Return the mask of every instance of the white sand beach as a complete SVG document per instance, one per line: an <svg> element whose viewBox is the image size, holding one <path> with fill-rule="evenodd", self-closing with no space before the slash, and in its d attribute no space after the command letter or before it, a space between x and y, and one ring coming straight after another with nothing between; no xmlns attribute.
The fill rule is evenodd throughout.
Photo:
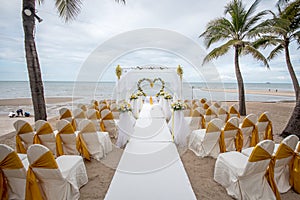
<svg viewBox="0 0 300 200"><path fill-rule="evenodd" d="M192 151L188 150L180 154L181 158L197 199L233 199L227 194L225 189L213 180L213 175L215 159L207 157L208 158L198 158ZM80 199L88 200L97 199L103 199L108 189L115 172L115 170L122 154L122 150L114 147L114 150L105 158L100 162L95 160L85 162L89 179L88 183L80 189L81 197ZM279 135L284 128L289 118L295 104L292 102L247 102L247 113L253 113L259 115L263 112L269 111L272 117L274 132L274 138L275 142L279 142L283 139ZM1 131L0 142L15 148L15 141L12 123L21 118L9 118L4 115L0 116L1 126ZM17 105L21 103L24 105L30 102L28 99L18 99L18 101L0 100L1 106L8 105ZM291 190L286 193L281 195L282 199L291 200L295 200L300 198L300 195ZM56 102L60 105L64 103L68 105L70 98L61 99L63 98L53 98L47 100L48 104L52 103L54 106ZM57 115L49 116L49 121L54 128L58 119L58 111L59 107L58 106L56 111ZM32 116L28 118L22 118L33 124L34 119ZM231 105L237 102L226 102L226 104ZM115 143L115 139L111 142Z"/></svg>

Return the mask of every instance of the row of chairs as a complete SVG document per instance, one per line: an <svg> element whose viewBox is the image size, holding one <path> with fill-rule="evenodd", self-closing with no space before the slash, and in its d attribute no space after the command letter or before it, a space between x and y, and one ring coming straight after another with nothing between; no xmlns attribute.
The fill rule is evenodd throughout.
<svg viewBox="0 0 300 200"><path fill-rule="evenodd" d="M198 156L203 157L207 156L211 156L215 158L221 153L228 151L241 151L242 149L255 146L258 142L267 139L273 140L272 124L268 112L263 112L257 120L256 114L251 114L247 115L241 123L239 118L235 117L230 118L225 124L221 119L216 118L210 121L205 129L199 129L192 131L189 137L189 141L188 145L191 150Z"/></svg>
<svg viewBox="0 0 300 200"><path fill-rule="evenodd" d="M99 112L98 110L94 109L89 109L85 111L84 109L78 108L73 110L73 112L67 108L62 108L59 110L60 118L60 119L64 119L67 120L72 123L72 125L75 130L79 130L79 125L82 120L88 119L92 121L95 125L97 130L100 131L104 131L109 132L110 136L113 138L117 138L117 132L116 121L113 114L110 110L106 108L102 110Z"/></svg>
<svg viewBox="0 0 300 200"><path fill-rule="evenodd" d="M57 130L53 130L49 122L41 120L36 121L35 126L35 132L31 125L27 121L19 120L14 123L14 126L16 130L16 149L18 153L26 153L29 146L33 144L41 144L47 147L52 153L56 157L63 155L83 155L86 159L90 160L90 156L98 160L99 160L112 150L112 144L108 132L99 132L92 121L86 119L81 121L79 125L80 131L75 131L72 125L69 121L65 120L61 120L56 123Z"/></svg>
<svg viewBox="0 0 300 200"><path fill-rule="evenodd" d="M79 189L88 182L88 178L85 166L81 156L71 155L67 155L61 156L55 159L50 150L45 146L38 144L30 145L26 154L19 154L10 147L4 144L0 144L0 180L1 184L0 195L0 199L19 199L38 200L47 199L52 200L79 199L80 195Z"/></svg>
<svg viewBox="0 0 300 200"><path fill-rule="evenodd" d="M227 191L227 193L236 199L280 199L280 193L286 193L292 186L296 192L300 193L300 186L299 182L300 178L300 145L299 138L293 134L284 139L280 144L274 144L274 142L270 140L264 140L260 142L254 147L245 149L241 152L232 151L219 154L216 161L214 172L214 180L223 186ZM298 148L296 146L298 142Z"/></svg>

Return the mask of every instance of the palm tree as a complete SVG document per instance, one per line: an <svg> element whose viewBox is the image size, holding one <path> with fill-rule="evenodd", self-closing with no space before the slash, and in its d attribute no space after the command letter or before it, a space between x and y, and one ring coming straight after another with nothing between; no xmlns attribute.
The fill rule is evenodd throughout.
<svg viewBox="0 0 300 200"><path fill-rule="evenodd" d="M289 4L290 0L279 0L276 6L278 10L278 16L273 13L273 19L267 20L260 32L264 34L268 34L261 37L260 41L258 41L258 46L263 46L265 47L269 45L277 45L270 53L267 59L272 59L276 56L283 51L285 52L285 58L288 70L290 74L294 88L296 100L296 104L291 117L281 135L284 137L288 135L295 134L300 137L300 102L299 83L296 76L291 62L290 55L289 46L291 42L296 41L300 44L300 0L296 0L290 3ZM283 9L280 7L283 6Z"/></svg>
<svg viewBox="0 0 300 200"><path fill-rule="evenodd" d="M260 0L256 0L247 11L241 1L242 0L233 0L225 6L225 15L229 13L230 19L223 17L213 20L208 23L206 31L201 34L200 37L204 37L205 44L208 49L213 43L225 40L227 42L222 45L212 50L204 59L203 64L209 61L225 54L229 51L230 47L234 47L234 55L235 71L238 84L239 98L239 111L241 115L246 115L245 93L243 80L239 64L239 56L245 54L250 54L256 59L263 62L263 64L269 68L267 60L256 48L254 48L253 44L250 40L255 38L257 34L256 29L259 25L255 25L268 13L265 11L260 12L252 16L254 13Z"/></svg>
<svg viewBox="0 0 300 200"><path fill-rule="evenodd" d="M36 14L36 0L28 0L23 0L22 13L23 24L25 43L25 50L27 66L31 91L32 100L33 104L35 120L40 120L38 119L47 120L47 115L45 103L43 83L41 73L38 55L35 43L35 37L34 33L35 21L36 17L40 22L40 18ZM66 22L72 20L77 16L80 11L82 3L80 2L83 0L56 0L55 4L59 14ZM45 0L37 0L39 4ZM122 1L125 3L125 0L120 0ZM115 1L119 2L119 0Z"/></svg>
<svg viewBox="0 0 300 200"><path fill-rule="evenodd" d="M269 35L263 36L260 40L259 45L263 45L265 47L269 45L277 45L270 53L268 57L269 60L273 59L277 56L283 51L285 52L285 58L287 67L291 77L295 93L296 100L299 95L299 83L291 62L290 55L289 47L292 42L297 41L300 45L300 23L299 25L300 19L300 1L297 0L289 4L286 4L283 10L281 8L279 2L277 5L278 15L273 13L273 19L268 20L264 23L267 25L263 27L260 31L262 33L268 33Z"/></svg>

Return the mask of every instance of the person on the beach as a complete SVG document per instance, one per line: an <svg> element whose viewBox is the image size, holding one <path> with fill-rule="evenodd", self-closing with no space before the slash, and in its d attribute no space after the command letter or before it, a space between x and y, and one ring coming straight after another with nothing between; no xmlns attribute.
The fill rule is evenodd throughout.
<svg viewBox="0 0 300 200"><path fill-rule="evenodd" d="M12 112L9 112L8 116L11 118L15 117L16 113L14 111L10 111Z"/></svg>
<svg viewBox="0 0 300 200"><path fill-rule="evenodd" d="M21 109L19 109L15 112L17 112L17 116L21 116L19 115L23 116L23 110Z"/></svg>

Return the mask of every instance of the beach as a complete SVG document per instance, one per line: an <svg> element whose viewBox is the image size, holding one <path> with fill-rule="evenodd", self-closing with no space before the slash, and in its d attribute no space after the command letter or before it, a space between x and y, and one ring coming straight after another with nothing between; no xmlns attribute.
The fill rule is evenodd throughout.
<svg viewBox="0 0 300 200"><path fill-rule="evenodd" d="M232 199L227 193L225 189L213 180L213 172L216 159L210 158L199 158L190 150L179 152L186 171L197 199ZM113 177L119 160L122 154L122 150L114 147L112 152L109 153L101 162L94 160L85 162L89 179L88 183L80 189L81 200L104 199L106 193ZM288 120L295 105L295 102L247 102L247 114L253 113L259 115L267 110L270 113L273 126L274 141L278 143L283 139L279 135L284 128ZM0 142L15 148L15 143L13 122L19 119L24 119L34 125L34 117L24 118L26 117L12 118L8 118L7 115L0 115L1 125L0 130L1 128ZM48 119L54 129L56 127L56 123L59 118L58 113L59 108L65 106L71 108L72 104L72 99L68 98L49 98L47 101L47 107L51 108L51 114L48 115ZM4 107L8 106L12 108L21 105L25 105L30 106L30 99L23 98L16 101L8 100L0 100L0 106ZM299 199L300 195L291 190L286 193L281 195L281 199L292 200ZM237 102L223 102L224 104L231 105Z"/></svg>

